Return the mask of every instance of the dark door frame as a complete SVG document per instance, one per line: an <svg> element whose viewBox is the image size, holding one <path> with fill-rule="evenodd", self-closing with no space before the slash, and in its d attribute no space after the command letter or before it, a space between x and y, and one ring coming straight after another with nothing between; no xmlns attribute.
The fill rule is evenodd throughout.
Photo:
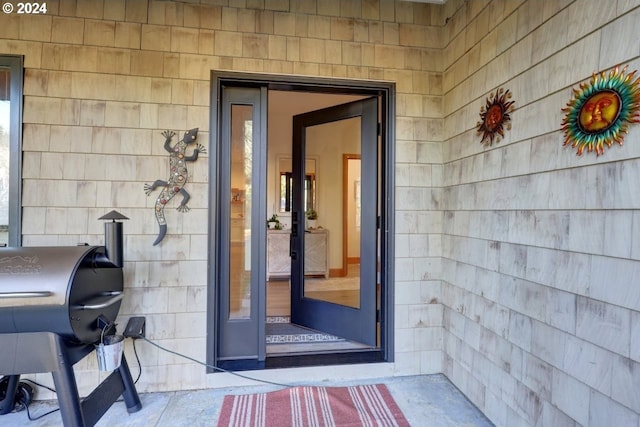
<svg viewBox="0 0 640 427"><path fill-rule="evenodd" d="M395 82L386 82L246 73L212 70L211 75L209 179L208 246L208 276L206 357L208 366L207 372L215 372L214 366L235 369L258 369L270 367L324 365L339 363L354 363L380 361L392 362L394 358L394 277L395 195ZM381 127L380 134L383 141L380 155L382 180L380 228L381 260L380 282L382 286L379 318L381 335L380 348L370 354L354 353L339 355L333 358L328 355L288 356L267 359L267 363L263 362L248 363L244 361L224 363L218 359L218 335L219 285L221 278L220 254L221 224L220 217L224 209L217 196L220 191L220 179L221 167L220 150L222 114L220 106L222 86L255 87L265 87L270 90L377 96L382 100L379 109Z"/></svg>
<svg viewBox="0 0 640 427"><path fill-rule="evenodd" d="M18 55L0 55L0 68L8 69L10 73L10 100L9 149L9 200L8 213L9 219L8 246L15 247L21 246L22 242L22 137L24 63L24 56Z"/></svg>

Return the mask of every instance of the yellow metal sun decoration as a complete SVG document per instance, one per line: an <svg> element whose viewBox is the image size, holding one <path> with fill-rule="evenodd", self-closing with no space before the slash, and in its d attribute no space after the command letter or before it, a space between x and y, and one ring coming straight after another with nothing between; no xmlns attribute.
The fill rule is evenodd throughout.
<svg viewBox="0 0 640 427"><path fill-rule="evenodd" d="M495 137L497 143L504 137L504 129L511 130L511 119L510 114L514 108L514 101L508 101L512 96L509 90L505 90L501 88L487 98L485 106L481 107L480 114L481 120L477 122L477 132L482 134L481 144L485 145L492 145Z"/></svg>
<svg viewBox="0 0 640 427"><path fill-rule="evenodd" d="M573 148L577 148L577 155L581 156L585 149L589 152L595 151L597 156L604 154L604 145L610 148L614 141L621 146L630 123L640 123L640 78L633 80L637 70L625 76L626 66L620 72L618 66L607 75L603 70L599 75L594 73L590 81L579 85L580 90L573 89L573 97L562 111L566 113L562 125L565 137L563 145L571 144Z"/></svg>

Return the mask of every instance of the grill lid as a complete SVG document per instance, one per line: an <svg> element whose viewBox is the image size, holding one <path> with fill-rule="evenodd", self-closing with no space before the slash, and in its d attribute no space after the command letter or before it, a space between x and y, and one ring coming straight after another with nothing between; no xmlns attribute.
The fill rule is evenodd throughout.
<svg viewBox="0 0 640 427"><path fill-rule="evenodd" d="M68 289L79 265L84 258L97 247L94 246L72 246L68 247L28 247L4 248L0 249L0 307L32 306L47 305L63 305L67 304Z"/></svg>

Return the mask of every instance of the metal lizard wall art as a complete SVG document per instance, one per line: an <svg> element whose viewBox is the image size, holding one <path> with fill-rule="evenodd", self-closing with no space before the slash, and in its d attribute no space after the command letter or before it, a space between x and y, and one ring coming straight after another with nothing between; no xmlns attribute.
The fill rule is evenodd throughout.
<svg viewBox="0 0 640 427"><path fill-rule="evenodd" d="M182 139L172 146L171 142L175 132L167 130L162 133L165 138L164 148L169 154L169 161L170 175L167 181L161 180L157 180L151 184L145 184L144 188L145 194L150 195L157 187L163 187L155 203L155 214L159 227L159 233L153 245L159 244L165 236L167 231L167 226L164 214L164 207L178 192L184 197L177 208L178 212L187 212L189 209L186 203L190 200L190 195L184 188L188 178L188 170L186 166L186 162L191 161L196 161L200 153L206 153L206 149L202 144L198 144L194 150L192 155L186 156L186 150L189 145L194 144L197 138L198 128L189 130L185 133Z"/></svg>

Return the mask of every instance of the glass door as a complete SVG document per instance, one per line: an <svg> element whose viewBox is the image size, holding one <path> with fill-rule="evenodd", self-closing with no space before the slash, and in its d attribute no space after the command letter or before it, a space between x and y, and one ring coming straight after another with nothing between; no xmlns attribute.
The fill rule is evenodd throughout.
<svg viewBox="0 0 640 427"><path fill-rule="evenodd" d="M379 253L378 222L378 196L379 188L378 165L378 101L376 97L293 116L293 191L291 241L291 319L294 323L362 343L373 347L377 345L377 332L376 313L378 293L378 257ZM328 239L341 239L343 234L336 230L327 231L308 226L305 216L305 201L304 184L306 167L305 162L309 151L322 151L325 167L333 165L335 172L323 174L326 180L317 189L324 188L324 192L318 195L318 205L325 215L334 215L340 218L349 206L353 207L351 220L347 224L358 237L353 262L344 278L328 280L327 268L317 264L317 259L327 259ZM345 177L342 171L343 156L354 153L359 155L361 165ZM351 191L344 195L345 179Z"/></svg>

